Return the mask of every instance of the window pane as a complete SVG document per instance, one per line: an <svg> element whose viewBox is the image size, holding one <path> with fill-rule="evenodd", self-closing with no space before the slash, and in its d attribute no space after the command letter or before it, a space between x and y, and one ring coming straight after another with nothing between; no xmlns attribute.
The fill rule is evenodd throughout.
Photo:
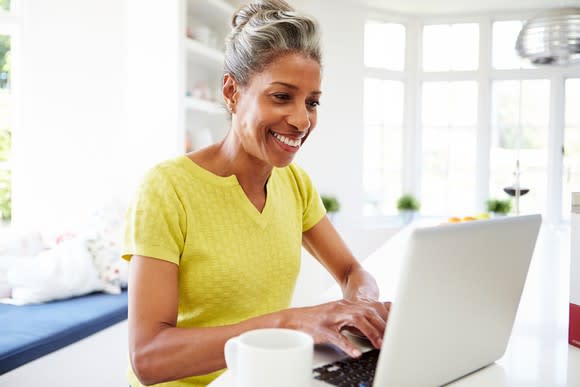
<svg viewBox="0 0 580 387"><path fill-rule="evenodd" d="M565 114L564 137L564 149L563 182L562 215L564 219L570 218L571 204L571 192L580 192L580 109L577 108L580 106L580 79L567 79L565 86Z"/></svg>
<svg viewBox="0 0 580 387"><path fill-rule="evenodd" d="M541 212L545 210L547 175L547 147L549 112L550 85L548 80L526 80L524 81L497 81L493 83L492 92L492 145L490 153L490 197L504 199L508 198L503 188L515 185L514 174L516 166L516 160L520 159L520 187L530 189L529 193L520 198L520 213Z"/></svg>
<svg viewBox="0 0 580 387"><path fill-rule="evenodd" d="M492 59L492 61L495 69L510 69L529 68L533 67L528 59L521 59L518 55L515 48L517 37L523 25L522 21L516 20L511 21L502 21L493 23Z"/></svg>
<svg viewBox="0 0 580 387"><path fill-rule="evenodd" d="M451 69L457 71L466 71L475 70L478 68L479 52L479 24L469 23L471 24L455 24L451 26L451 34L452 56Z"/></svg>
<svg viewBox="0 0 580 387"><path fill-rule="evenodd" d="M449 216L454 214L461 215L473 214L475 207L473 200L475 195L476 141L477 83L472 81L464 82L426 82L423 86L423 101L422 176L421 214L428 215Z"/></svg>
<svg viewBox="0 0 580 387"><path fill-rule="evenodd" d="M370 21L365 24L364 51L364 60L365 66L370 67L382 68L390 70L400 71L404 70L405 58L405 28L402 24L384 23Z"/></svg>
<svg viewBox="0 0 580 387"><path fill-rule="evenodd" d="M363 181L365 194L364 215L396 214L396 200L401 194L402 140L404 94L403 82L386 80L367 78L364 85L364 166Z"/></svg>
<svg viewBox="0 0 580 387"><path fill-rule="evenodd" d="M429 25L423 27L423 67L424 71L449 71L451 68L450 57L451 59L450 34L450 25Z"/></svg>
<svg viewBox="0 0 580 387"><path fill-rule="evenodd" d="M478 68L479 52L479 25L474 23L467 24L439 25L428 25L423 27L423 67L424 71L464 71L475 70Z"/></svg>

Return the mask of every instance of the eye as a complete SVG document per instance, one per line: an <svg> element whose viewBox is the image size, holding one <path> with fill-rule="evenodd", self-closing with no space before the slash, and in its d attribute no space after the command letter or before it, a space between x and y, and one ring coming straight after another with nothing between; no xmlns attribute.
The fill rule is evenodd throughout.
<svg viewBox="0 0 580 387"><path fill-rule="evenodd" d="M274 96L273 97L278 100L284 102L290 100L290 96L288 94L284 93L276 93L272 95Z"/></svg>
<svg viewBox="0 0 580 387"><path fill-rule="evenodd" d="M316 107L320 106L320 102L317 100L312 100L307 102L308 107L312 109L316 109Z"/></svg>

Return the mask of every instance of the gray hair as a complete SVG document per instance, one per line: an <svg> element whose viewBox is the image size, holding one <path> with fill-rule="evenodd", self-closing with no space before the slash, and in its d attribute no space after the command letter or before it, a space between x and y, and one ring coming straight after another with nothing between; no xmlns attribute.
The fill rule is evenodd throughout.
<svg viewBox="0 0 580 387"><path fill-rule="evenodd" d="M252 75L261 71L278 56L288 53L301 53L321 64L320 38L318 24L315 19L297 12L287 3L282 0L254 0L237 10L233 15L231 21L232 29L226 39L224 73L229 73L240 85L246 85Z"/></svg>

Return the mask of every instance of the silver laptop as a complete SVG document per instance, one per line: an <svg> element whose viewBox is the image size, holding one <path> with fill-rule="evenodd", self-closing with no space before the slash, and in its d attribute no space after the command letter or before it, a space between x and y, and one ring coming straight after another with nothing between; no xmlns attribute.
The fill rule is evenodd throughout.
<svg viewBox="0 0 580 387"><path fill-rule="evenodd" d="M369 362L371 376L358 380L355 375L366 372L361 364L355 365L348 359L314 369L315 386L335 385L339 386L370 387L438 386L451 382L490 364L500 358L505 352L511 332L541 223L541 215L527 215L414 229L409 238L403 261L395 301L392 306L381 350L367 352L353 363Z"/></svg>

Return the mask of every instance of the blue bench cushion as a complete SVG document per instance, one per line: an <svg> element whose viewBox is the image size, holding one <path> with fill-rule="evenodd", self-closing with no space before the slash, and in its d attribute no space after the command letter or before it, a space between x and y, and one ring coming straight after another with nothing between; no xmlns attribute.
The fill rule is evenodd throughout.
<svg viewBox="0 0 580 387"><path fill-rule="evenodd" d="M19 306L0 304L0 375L29 362L93 334L127 318L127 295L125 291L118 295L96 293L84 296L41 304Z"/></svg>

